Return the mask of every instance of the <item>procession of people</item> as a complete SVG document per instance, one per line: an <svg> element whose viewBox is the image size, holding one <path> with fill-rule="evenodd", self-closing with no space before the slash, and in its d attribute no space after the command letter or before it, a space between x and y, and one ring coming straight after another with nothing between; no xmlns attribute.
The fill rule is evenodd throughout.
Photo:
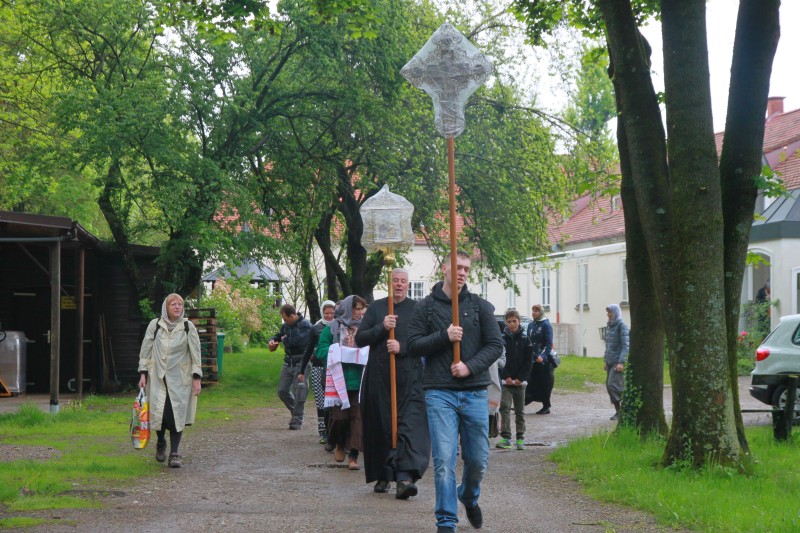
<svg viewBox="0 0 800 533"><path fill-rule="evenodd" d="M464 506L468 522L477 529L483 526L483 512L479 504L481 482L488 469L490 444L490 412L497 413L498 398L491 409L488 389L499 388L502 431L497 447L524 450L525 427L524 406L532 393L549 414L553 375L551 358L552 331L539 304L533 307L534 322L526 330L520 323L520 312L508 308L501 329L497 329L493 305L468 290L466 283L472 262L468 253L457 251L455 278L448 261L442 265L443 278L422 301L409 298L409 273L401 267L391 270L389 277L390 296L369 303L354 294L336 303L327 300L322 306L323 318L312 327L296 379L306 383L306 369L311 368L320 442L336 463L346 461L348 470L363 471L363 479L375 493L390 494L402 501L419 495L418 481L424 477L432 460L433 466L436 528L439 533L455 532L458 522L458 503ZM458 298L460 325L452 324L451 307L453 298ZM301 321L292 308L283 321L293 325ZM502 445L511 438L512 409L516 431L514 445ZM456 479L456 463L463 461L461 480ZM455 362L454 347L458 344L459 360Z"/></svg>
<svg viewBox="0 0 800 533"><path fill-rule="evenodd" d="M314 326L289 303L279 308L283 324L269 342L270 352L284 345L284 360L277 391L289 414L288 430L302 429L307 391L312 388L317 414L317 434L325 452L352 471L364 471L364 481L377 493L393 493L397 500L406 500L420 494L417 484L433 461L436 530L440 533L454 532L458 524L458 502L464 506L467 519L475 529L483 526L483 512L479 504L481 484L489 465L490 438L495 437L498 404L502 428L497 448L525 450L525 404L537 400L545 405L537 414L549 413L552 387L552 329L538 304L533 307L534 321L524 330L517 309L507 309L499 330L492 304L467 289L472 259L466 252L456 251L455 261L442 264L443 278L423 300L409 298L409 273L401 267L390 271L388 296L370 303L354 294L338 302L326 301L321 305L322 317ZM199 343L195 326L184 317L182 297L172 294L164 300L161 317L150 323L140 352L140 387L147 387L152 400L152 426L157 432L156 459L174 468L182 466L178 450L183 428L193 422L200 382ZM453 298L458 300L459 322L453 325ZM515 439L512 446L511 411L515 411ZM464 465L459 483L456 466L459 457ZM170 449L167 457L166 430L170 432Z"/></svg>

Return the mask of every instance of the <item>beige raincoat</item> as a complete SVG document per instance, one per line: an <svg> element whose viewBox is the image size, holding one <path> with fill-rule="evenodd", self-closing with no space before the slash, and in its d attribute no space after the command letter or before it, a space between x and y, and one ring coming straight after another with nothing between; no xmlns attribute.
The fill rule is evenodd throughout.
<svg viewBox="0 0 800 533"><path fill-rule="evenodd" d="M168 389L173 410L177 431L182 431L185 425L190 425L194 422L198 397L192 394L193 373L202 377L199 336L193 323L188 322L189 329L187 334L185 327L186 318L178 318L171 332L165 321L160 318L151 321L147 328L141 348L138 372L148 371L147 392L150 409L150 429L157 431L161 429L167 393Z"/></svg>

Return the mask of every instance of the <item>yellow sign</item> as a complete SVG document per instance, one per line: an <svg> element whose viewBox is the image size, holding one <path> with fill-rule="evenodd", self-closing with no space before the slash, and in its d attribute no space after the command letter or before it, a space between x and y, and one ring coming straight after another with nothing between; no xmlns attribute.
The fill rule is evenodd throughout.
<svg viewBox="0 0 800 533"><path fill-rule="evenodd" d="M74 296L61 296L61 310L73 310L77 308L75 298Z"/></svg>

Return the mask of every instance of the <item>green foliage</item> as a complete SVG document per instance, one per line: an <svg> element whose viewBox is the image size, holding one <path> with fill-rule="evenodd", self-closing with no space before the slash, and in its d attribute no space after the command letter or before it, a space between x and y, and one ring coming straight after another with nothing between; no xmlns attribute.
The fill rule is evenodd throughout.
<svg viewBox="0 0 800 533"><path fill-rule="evenodd" d="M755 354L756 350L770 332L770 308L775 303L768 301L764 302L750 302L742 305L742 315L746 329L740 332L737 338L737 365L738 375L748 375L755 366Z"/></svg>
<svg viewBox="0 0 800 533"><path fill-rule="evenodd" d="M216 280L212 294L202 297L202 307L215 307L218 329L225 332L225 344L232 347L234 351L242 351L246 346L265 347L269 339L280 327L281 321L279 311L274 307L275 295L265 288L251 286L248 279L223 279ZM189 305L194 307L198 302L190 301Z"/></svg>
<svg viewBox="0 0 800 533"><path fill-rule="evenodd" d="M148 298L141 298L138 303L140 312L141 312L144 321L148 322L154 318L156 318L159 316L154 310L154 305L152 300Z"/></svg>
<svg viewBox="0 0 800 533"><path fill-rule="evenodd" d="M800 488L800 480L795 467L798 460L797 435L788 443L778 443L773 439L771 428L760 426L745 429L753 455L748 467L752 470L748 475L741 475L731 469L712 464L700 469L677 467L666 469L654 468L663 454L665 440L652 435L644 440L633 430L621 427L612 433L599 433L590 437L577 439L549 456L558 463L560 472L577 478L591 497L635 507L655 515L659 522L667 527L705 531L745 532L756 531L793 531L800 527L794 496Z"/></svg>

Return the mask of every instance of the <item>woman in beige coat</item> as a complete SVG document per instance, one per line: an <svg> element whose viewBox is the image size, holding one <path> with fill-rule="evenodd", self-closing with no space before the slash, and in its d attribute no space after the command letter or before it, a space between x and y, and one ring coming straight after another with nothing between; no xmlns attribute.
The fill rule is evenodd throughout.
<svg viewBox="0 0 800 533"><path fill-rule="evenodd" d="M140 352L139 370L140 376L139 387L148 387L147 393L150 407L150 427L157 433L156 458L160 463L166 461L166 430L170 430L170 444L169 467L178 468L182 465L178 450L184 426L194 423L197 398L201 391L201 377L200 340L195 326L184 317L184 303L181 296L173 293L167 296L162 305L161 317L150 322L146 331Z"/></svg>

